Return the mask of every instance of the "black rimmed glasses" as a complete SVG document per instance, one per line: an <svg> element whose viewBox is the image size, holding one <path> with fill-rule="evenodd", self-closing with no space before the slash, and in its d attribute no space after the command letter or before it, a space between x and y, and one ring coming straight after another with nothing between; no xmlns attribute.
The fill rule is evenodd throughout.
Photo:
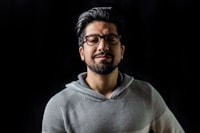
<svg viewBox="0 0 200 133"><path fill-rule="evenodd" d="M116 34L111 33L111 34L104 35L94 34L88 35L84 37L84 43L85 41L87 45L91 46L95 46L99 45L99 44L102 38L103 39L104 39L105 42L110 45L115 45L119 43L121 36Z"/></svg>

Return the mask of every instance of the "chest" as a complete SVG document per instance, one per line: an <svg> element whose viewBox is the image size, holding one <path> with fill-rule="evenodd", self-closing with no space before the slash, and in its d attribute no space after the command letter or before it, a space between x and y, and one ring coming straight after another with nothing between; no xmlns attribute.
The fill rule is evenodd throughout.
<svg viewBox="0 0 200 133"><path fill-rule="evenodd" d="M141 129L147 126L151 122L152 118L152 112L151 105L147 102L134 99L129 98L127 99L110 100L98 102L96 101L86 100L79 103L72 109L68 111L64 117L68 123L66 123L67 127L71 127L69 129L75 131L73 132L82 133L112 133L133 131L136 130Z"/></svg>

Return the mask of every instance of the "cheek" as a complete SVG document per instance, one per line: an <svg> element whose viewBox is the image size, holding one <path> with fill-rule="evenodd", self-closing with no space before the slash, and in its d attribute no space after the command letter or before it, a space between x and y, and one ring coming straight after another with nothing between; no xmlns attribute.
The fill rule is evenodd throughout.
<svg viewBox="0 0 200 133"><path fill-rule="evenodd" d="M78 52L80 52L80 56L82 61L88 60L88 58L91 58L94 51L93 50L88 48L85 48L80 51Z"/></svg>
<svg viewBox="0 0 200 133"><path fill-rule="evenodd" d="M115 56L117 60L121 60L123 56L123 52L119 49L119 50L115 52Z"/></svg>
<svg viewBox="0 0 200 133"><path fill-rule="evenodd" d="M113 55L115 55L114 58L114 62L118 63L119 62L123 59L123 51L121 51L120 49L114 52L116 53Z"/></svg>
<svg viewBox="0 0 200 133"><path fill-rule="evenodd" d="M122 58L122 56L121 55L117 55L117 57L116 55L114 61L116 62L120 62Z"/></svg>

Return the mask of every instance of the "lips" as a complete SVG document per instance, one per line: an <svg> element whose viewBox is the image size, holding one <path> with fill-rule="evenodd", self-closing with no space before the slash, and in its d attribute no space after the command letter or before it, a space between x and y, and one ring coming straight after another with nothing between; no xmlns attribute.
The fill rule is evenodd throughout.
<svg viewBox="0 0 200 133"><path fill-rule="evenodd" d="M99 55L95 56L95 58L110 58L112 56L106 55Z"/></svg>
<svg viewBox="0 0 200 133"><path fill-rule="evenodd" d="M112 56L112 54L108 53L104 53L106 52L102 53L96 54L95 53L94 58L111 58Z"/></svg>

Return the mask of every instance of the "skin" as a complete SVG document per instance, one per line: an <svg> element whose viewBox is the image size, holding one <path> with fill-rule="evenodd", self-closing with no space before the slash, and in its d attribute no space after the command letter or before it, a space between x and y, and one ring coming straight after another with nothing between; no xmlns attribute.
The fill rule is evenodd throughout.
<svg viewBox="0 0 200 133"><path fill-rule="evenodd" d="M123 46L120 41L117 45L111 45L107 44L105 40L101 38L101 42L96 46L88 46L85 41L84 45L80 47L79 48L79 52L81 60L85 62L87 65L87 75L85 79L85 81L91 89L92 89L97 92L102 94L107 98L108 98L112 95L112 91L116 88L117 84L118 74L119 70L118 69L118 65L121 61L123 57L125 49L125 48L124 44ZM102 21L92 21L94 22L88 24L85 29L85 35L97 34L102 35L113 33L118 34L116 25L115 24ZM108 73L104 74L101 74L96 72L92 70L89 66L101 68L105 66L105 63L113 64L112 65L114 69ZM103 52L101 51L106 51L112 55L113 56L108 56L104 55L94 56L95 55L101 53Z"/></svg>

